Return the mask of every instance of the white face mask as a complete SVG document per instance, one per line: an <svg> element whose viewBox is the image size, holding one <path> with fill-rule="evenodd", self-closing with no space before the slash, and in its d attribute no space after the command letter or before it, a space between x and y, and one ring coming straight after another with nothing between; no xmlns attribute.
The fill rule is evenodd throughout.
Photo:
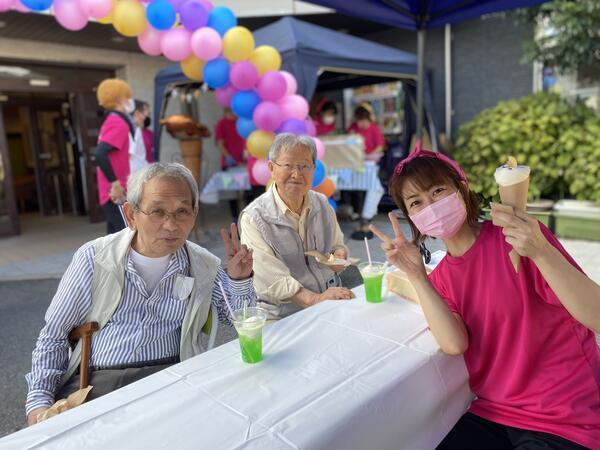
<svg viewBox="0 0 600 450"><path fill-rule="evenodd" d="M322 118L322 122L326 125L332 125L335 121L335 116L327 115L329 116L325 116Z"/></svg>
<svg viewBox="0 0 600 450"><path fill-rule="evenodd" d="M129 99L128 99L126 104L125 107L125 112L128 114L132 114L135 110L135 101L131 98Z"/></svg>

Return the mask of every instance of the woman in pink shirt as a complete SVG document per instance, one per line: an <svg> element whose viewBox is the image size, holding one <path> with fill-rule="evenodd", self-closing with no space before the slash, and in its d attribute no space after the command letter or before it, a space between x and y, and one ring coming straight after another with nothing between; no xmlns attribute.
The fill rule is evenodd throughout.
<svg viewBox="0 0 600 450"><path fill-rule="evenodd" d="M363 136L365 143L365 152L368 159L377 160L382 156L385 146L385 140L381 130L377 124L372 119L372 112L367 109L367 105L361 105L356 108L354 114L354 121L346 130L347 133L357 133Z"/></svg>
<svg viewBox="0 0 600 450"><path fill-rule="evenodd" d="M600 331L600 286L587 277L548 229L532 217L521 211L512 214L494 213L494 217L509 224L504 228L496 227L489 221L479 222L478 202L470 189L465 175L456 163L443 155L418 149L411 156L399 164L392 179L390 189L395 201L406 217L412 231L412 242L407 241L395 216L390 214L395 236L390 238L373 225L371 230L383 240L382 247L391 263L406 273L418 293L420 303L434 337L444 352L453 355L463 355L469 374L470 387L476 396L469 409L440 444L439 449L600 449L600 351L593 334ZM418 246L427 236L443 239L448 253L428 278ZM508 255L512 248L521 255L519 269L516 273Z"/></svg>

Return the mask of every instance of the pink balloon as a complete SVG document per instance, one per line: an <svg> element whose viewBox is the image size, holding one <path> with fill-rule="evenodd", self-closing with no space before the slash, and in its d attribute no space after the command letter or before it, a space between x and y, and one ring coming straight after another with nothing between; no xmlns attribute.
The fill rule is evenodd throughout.
<svg viewBox="0 0 600 450"><path fill-rule="evenodd" d="M14 3L15 0L0 0L0 12L3 12L8 11L13 7Z"/></svg>
<svg viewBox="0 0 600 450"><path fill-rule="evenodd" d="M233 86L229 85L215 90L215 96L217 101L221 106L226 107L230 107L230 103L233 96L237 91Z"/></svg>
<svg viewBox="0 0 600 450"><path fill-rule="evenodd" d="M280 126L283 120L281 108L277 103L265 101L259 104L254 110L253 115L253 120L257 127L265 131L273 132Z"/></svg>
<svg viewBox="0 0 600 450"><path fill-rule="evenodd" d="M268 161L260 159L255 161L251 169L252 175L257 183L261 185L265 185L269 182L271 178L271 174L268 167Z"/></svg>
<svg viewBox="0 0 600 450"><path fill-rule="evenodd" d="M305 120L305 124L307 129L307 134L312 137L313 137L317 136L316 127L312 119L310 118L309 118Z"/></svg>
<svg viewBox="0 0 600 450"><path fill-rule="evenodd" d="M311 137L315 143L317 152L317 159L320 160L322 159L325 153L325 148L323 142L319 139L315 137Z"/></svg>
<svg viewBox="0 0 600 450"><path fill-rule="evenodd" d="M294 118L304 120L308 114L309 108L307 101L299 95L285 95L278 103L281 108L283 115L284 121L285 119Z"/></svg>
<svg viewBox="0 0 600 450"><path fill-rule="evenodd" d="M113 5L111 0L78 0L82 10L86 15L96 19L101 19L107 16L111 11Z"/></svg>
<svg viewBox="0 0 600 450"><path fill-rule="evenodd" d="M255 65L248 61L241 61L232 64L230 71L230 81L233 86L239 90L249 90L253 88L258 80L259 74Z"/></svg>
<svg viewBox="0 0 600 450"><path fill-rule="evenodd" d="M191 33L184 28L181 27L168 30L163 34L161 42L161 49L164 56L171 61L181 61L187 58L192 52L190 43L191 37Z"/></svg>
<svg viewBox="0 0 600 450"><path fill-rule="evenodd" d="M191 41L191 48L194 54L199 58L206 61L209 61L216 58L220 55L222 47L222 42L221 37L217 31L210 27L204 27L197 30L192 34Z"/></svg>
<svg viewBox="0 0 600 450"><path fill-rule="evenodd" d="M161 46L162 37L164 33L153 28L154 27L149 26L144 32L137 37L138 43L140 47L144 53L152 56L156 56L161 55L162 51Z"/></svg>
<svg viewBox="0 0 600 450"><path fill-rule="evenodd" d="M78 31L84 28L88 22L88 16L85 14L77 0L54 0L53 7L54 15L58 23L65 29L73 31Z"/></svg>
<svg viewBox="0 0 600 450"><path fill-rule="evenodd" d="M297 82L294 76L290 73L286 71L280 71L279 73L285 78L287 87L286 92L287 95L292 95L296 94L297 90Z"/></svg>
<svg viewBox="0 0 600 450"><path fill-rule="evenodd" d="M286 94L287 86L286 78L281 73L273 71L269 71L264 73L258 82L257 87L257 92L261 98L261 99L269 101L278 101Z"/></svg>
<svg viewBox="0 0 600 450"><path fill-rule="evenodd" d="M18 0L16 0L13 5L13 9L19 12L23 13L27 13L31 11L29 8L24 5Z"/></svg>

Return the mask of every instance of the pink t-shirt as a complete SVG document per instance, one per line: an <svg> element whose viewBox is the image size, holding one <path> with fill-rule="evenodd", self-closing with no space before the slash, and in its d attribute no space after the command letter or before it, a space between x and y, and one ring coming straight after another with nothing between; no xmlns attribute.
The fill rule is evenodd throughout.
<svg viewBox="0 0 600 450"><path fill-rule="evenodd" d="M117 149L109 153L109 159L114 172L122 186L126 188L128 177L130 172L129 159L129 143L130 129L125 120L118 115L113 113L108 115L102 125L99 135L98 142L104 142ZM109 201L110 183L99 168L97 168L97 173L99 200L101 205L105 204Z"/></svg>
<svg viewBox="0 0 600 450"><path fill-rule="evenodd" d="M469 332L469 346L464 356L469 375L470 388L478 396L471 405L470 412L486 419L509 426L550 433L595 449L600 449L600 352L594 333L575 320L562 305L531 259L521 258L519 273L515 273L508 254L511 247L505 242L502 230L488 221L483 223L479 236L473 246L461 257L446 256L429 277L433 285L452 311L460 315ZM581 270L548 229L540 223L543 234L574 266Z"/></svg>
<svg viewBox="0 0 600 450"><path fill-rule="evenodd" d="M234 159L236 163L241 164L244 162L244 157L243 153L246 145L245 140L238 134L236 126L236 119L232 120L226 117L222 117L217 123L215 129L215 137L216 141L223 140L225 148L230 155ZM227 168L226 159L222 155L221 160L221 164L223 168Z"/></svg>
<svg viewBox="0 0 600 450"><path fill-rule="evenodd" d="M380 128L376 123L371 123L369 127L365 129L360 128L356 123L353 123L348 127L347 132L352 132L357 133L362 135L364 139L366 152L367 154L372 153L375 148L379 146L385 145L385 140Z"/></svg>
<svg viewBox="0 0 600 450"><path fill-rule="evenodd" d="M144 128L142 131L142 135L146 151L146 162L150 163L154 162L153 146L154 134L150 129Z"/></svg>

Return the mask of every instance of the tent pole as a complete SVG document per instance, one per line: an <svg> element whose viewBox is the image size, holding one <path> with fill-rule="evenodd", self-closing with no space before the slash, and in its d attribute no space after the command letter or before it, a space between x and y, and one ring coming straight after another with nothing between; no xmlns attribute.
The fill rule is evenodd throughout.
<svg viewBox="0 0 600 450"><path fill-rule="evenodd" d="M423 134L424 110L424 56L426 31L424 27L418 30L418 52L417 56L418 60L417 81L417 137L421 138Z"/></svg>

